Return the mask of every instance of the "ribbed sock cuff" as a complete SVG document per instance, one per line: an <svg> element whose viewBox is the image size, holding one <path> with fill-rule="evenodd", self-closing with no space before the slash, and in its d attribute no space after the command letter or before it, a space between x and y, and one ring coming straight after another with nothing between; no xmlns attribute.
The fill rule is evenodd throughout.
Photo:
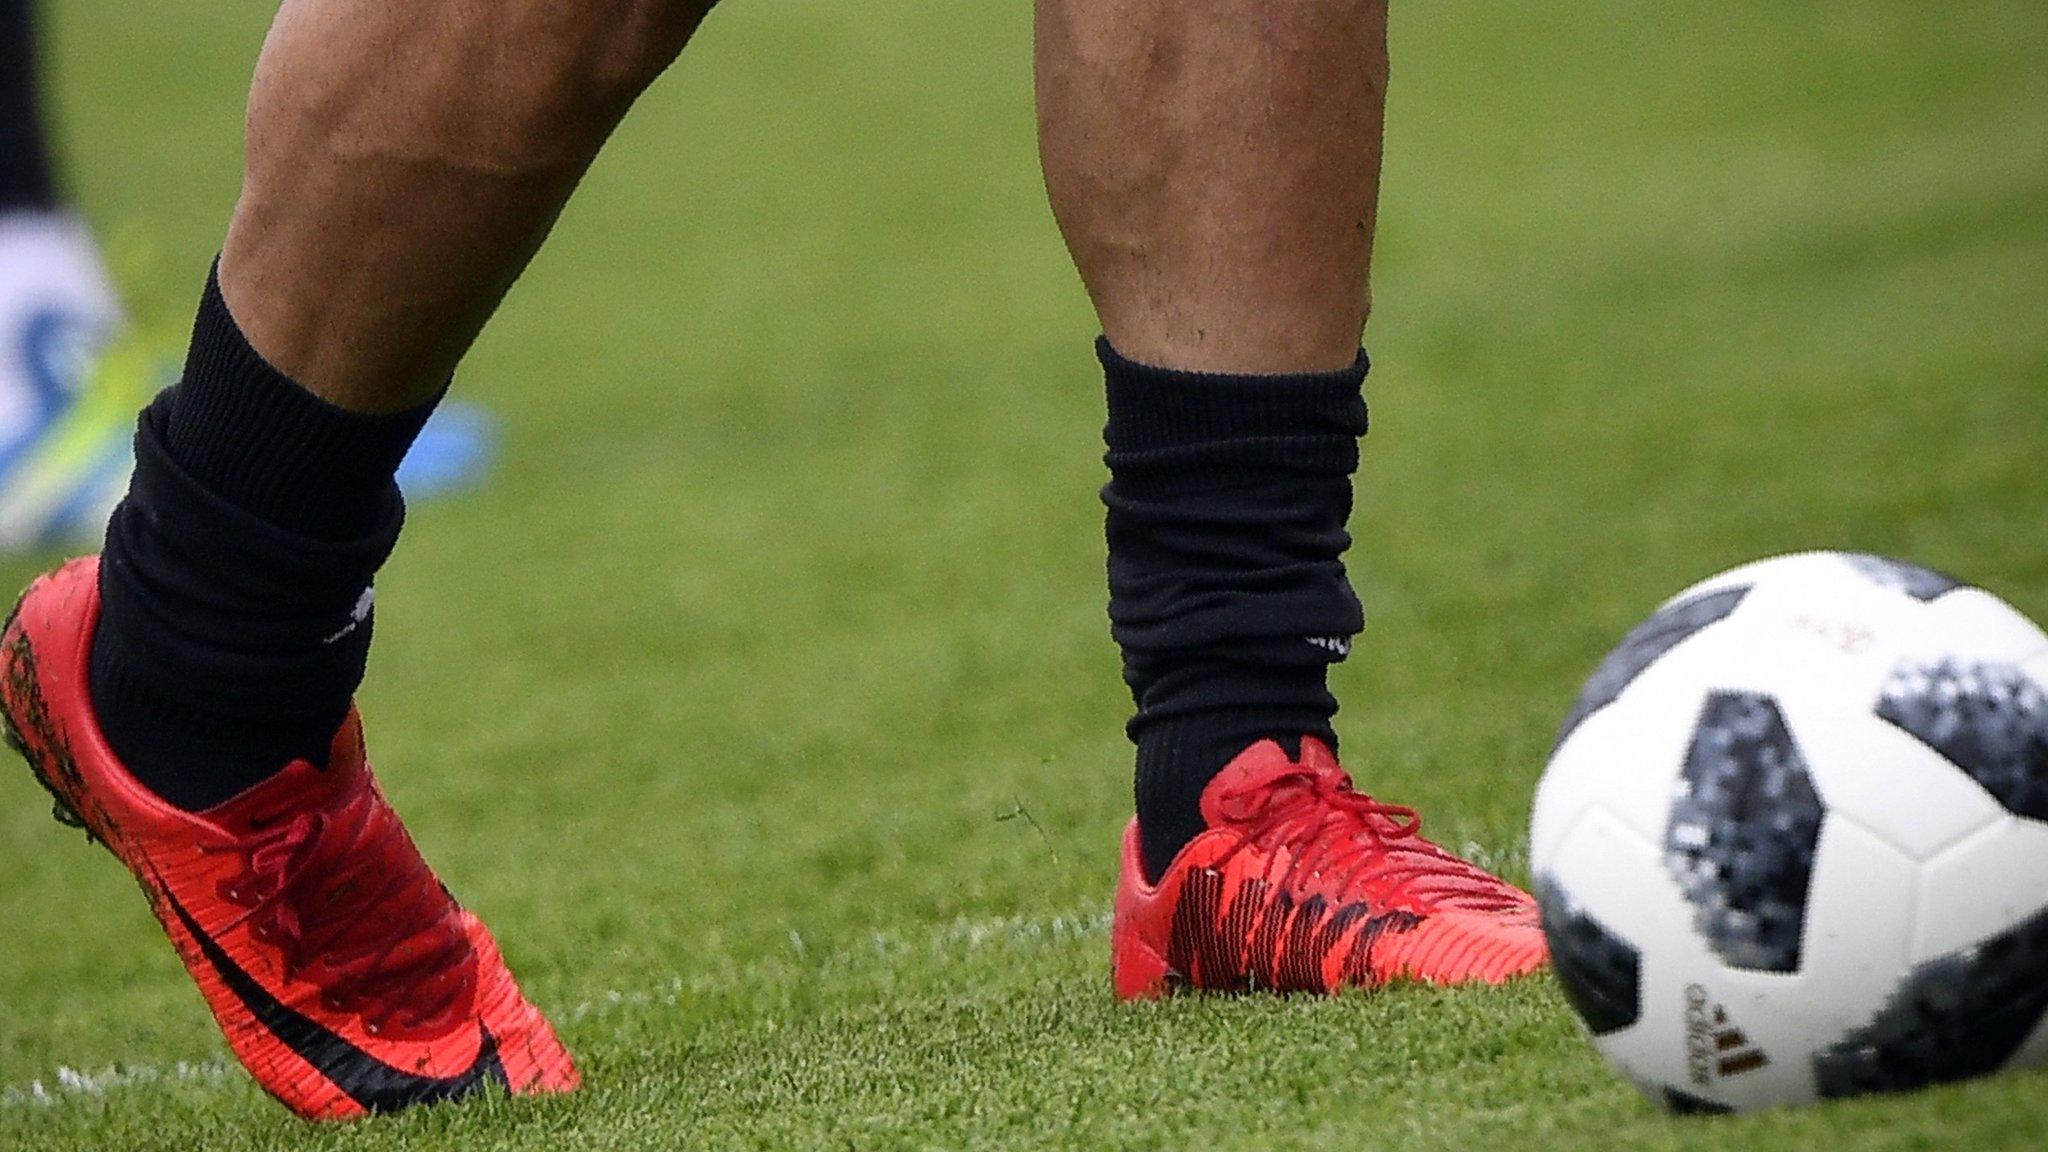
<svg viewBox="0 0 2048 1152"><path fill-rule="evenodd" d="M298 535L331 540L351 539L370 534L388 517L396 492L392 477L439 400L397 414L367 414L346 410L318 397L274 368L252 347L231 314L220 291L217 265L201 299L183 379L171 391L162 429L166 450L187 475L213 495L269 524Z"/></svg>
<svg viewBox="0 0 2048 1152"><path fill-rule="evenodd" d="M1280 376L1232 375L1191 372L1142 364L1123 357L1105 338L1097 339L1097 354L1105 370L1108 416L1104 440L1112 453L1140 453L1254 439L1278 439L1299 444L1327 441L1322 453L1334 452L1338 464L1348 459L1347 472L1357 467L1356 441L1367 432L1370 417L1361 391L1371 363L1362 349L1352 367L1333 372Z"/></svg>

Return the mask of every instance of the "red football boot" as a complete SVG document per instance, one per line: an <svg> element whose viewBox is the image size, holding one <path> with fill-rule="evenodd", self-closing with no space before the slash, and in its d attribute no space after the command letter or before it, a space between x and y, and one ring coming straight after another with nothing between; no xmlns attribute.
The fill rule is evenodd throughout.
<svg viewBox="0 0 2048 1152"><path fill-rule="evenodd" d="M1149 998L1177 988L1332 992L1346 986L1370 987L1403 978L1441 984L1502 981L1540 969L1548 955L1532 897L1424 839L1414 810L1381 803L1357 792L1326 746L1304 738L1298 764L1276 742L1262 741L1240 754L1206 787L1200 804L1208 829L1182 849L1156 886L1144 882L1137 822L1127 828L1112 934L1115 991L1124 999Z"/></svg>
<svg viewBox="0 0 2048 1152"><path fill-rule="evenodd" d="M495 1086L515 1094L569 1091L579 1083L572 1061L541 1014L523 998L487 930L436 879L378 787L364 756L360 719L352 712L337 735L325 770L303 761L204 813L186 813L160 800L126 771L103 739L87 689L88 658L99 612L98 559L84 557L36 580L22 597L0 638L0 704L9 738L57 802L59 814L105 844L136 877L233 1050L261 1086L302 1117L340 1119L462 1097Z"/></svg>

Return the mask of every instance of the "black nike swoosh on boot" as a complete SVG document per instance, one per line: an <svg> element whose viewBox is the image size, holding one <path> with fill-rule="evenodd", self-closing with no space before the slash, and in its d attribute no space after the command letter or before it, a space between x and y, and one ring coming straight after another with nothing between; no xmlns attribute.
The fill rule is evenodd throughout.
<svg viewBox="0 0 2048 1152"><path fill-rule="evenodd" d="M479 1022L481 1037L477 1058L467 1070L451 1078L430 1077L402 1071L372 1056L324 1026L282 1003L234 961L198 924L159 878L157 889L225 983L258 1022L349 1097L369 1111L388 1112L412 1106L460 1099L489 1084L511 1089L491 1032Z"/></svg>

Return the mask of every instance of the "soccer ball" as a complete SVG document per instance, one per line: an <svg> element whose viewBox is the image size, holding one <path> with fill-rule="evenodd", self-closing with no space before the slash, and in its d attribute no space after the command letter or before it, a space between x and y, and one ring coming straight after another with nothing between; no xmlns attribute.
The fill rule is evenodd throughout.
<svg viewBox="0 0 2048 1152"><path fill-rule="evenodd" d="M1749 564L1696 586L1664 605L1604 660L1569 713L1535 799L1531 856L1543 923L1563 989L1605 1056L1643 1091L1677 1111L1743 1110L1920 1086L2048 1062L2048 634L1996 597L1925 568L1865 554L1809 553Z"/></svg>

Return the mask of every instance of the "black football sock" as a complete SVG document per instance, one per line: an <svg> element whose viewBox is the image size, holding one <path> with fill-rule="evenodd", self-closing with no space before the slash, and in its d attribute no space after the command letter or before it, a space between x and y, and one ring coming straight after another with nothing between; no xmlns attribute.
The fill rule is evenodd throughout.
<svg viewBox="0 0 2048 1152"><path fill-rule="evenodd" d="M37 51L32 0L0 0L0 212L17 209L48 209L56 206L56 192L52 161L37 88Z"/></svg>
<svg viewBox="0 0 2048 1152"><path fill-rule="evenodd" d="M277 372L248 344L210 277L198 314L184 376L142 411L136 434L136 469L127 495L110 520L100 575L102 606L90 664L91 695L105 736L125 766L163 798L186 810L200 810L232 797L300 758L322 765L364 671L372 631L370 582L396 542L405 509L392 477L433 406L393 415L363 415L333 406Z"/></svg>
<svg viewBox="0 0 2048 1152"><path fill-rule="evenodd" d="M1328 665L1343 659L1364 618L1342 563L1360 445L1368 423L1362 387L1368 364L1363 352L1351 368L1337 372L1286 376L1236 376L1182 372L1133 363L1103 341L1098 343L1108 394L1106 509L1111 623L1137 710L1127 729L1137 748L1136 795L1145 871L1155 881L1185 844L1204 829L1199 796L1215 774L1248 745L1272 737L1298 755L1298 738L1310 735L1336 747L1331 721L1338 707L1326 684Z"/></svg>

